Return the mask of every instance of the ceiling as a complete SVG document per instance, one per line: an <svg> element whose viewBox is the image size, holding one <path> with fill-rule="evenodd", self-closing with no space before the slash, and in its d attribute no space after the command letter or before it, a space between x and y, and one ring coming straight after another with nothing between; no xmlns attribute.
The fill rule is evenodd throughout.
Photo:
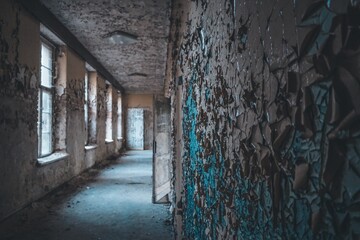
<svg viewBox="0 0 360 240"><path fill-rule="evenodd" d="M119 81L120 85L124 88L126 93L141 93L148 94L163 93L166 63L166 55L170 21L170 4L171 0L145 0L141 1L123 0L40 0L72 33L113 76ZM122 31L137 36L137 40L133 43L127 44L112 43L109 39L103 36L115 31Z"/></svg>

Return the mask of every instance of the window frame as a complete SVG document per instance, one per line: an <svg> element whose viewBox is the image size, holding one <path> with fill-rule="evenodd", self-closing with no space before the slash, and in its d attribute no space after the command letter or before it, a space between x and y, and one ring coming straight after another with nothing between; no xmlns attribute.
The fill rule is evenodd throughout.
<svg viewBox="0 0 360 240"><path fill-rule="evenodd" d="M90 108L89 104L90 100L89 86L89 71L87 70L85 71L84 86L84 111L85 137L85 146L89 145L90 141L89 126L90 117L89 112Z"/></svg>
<svg viewBox="0 0 360 240"><path fill-rule="evenodd" d="M123 128L122 116L123 118L122 111L122 97L121 93L118 93L118 97L117 106L118 110L117 111L117 139L120 140L123 138L123 131L122 126Z"/></svg>
<svg viewBox="0 0 360 240"><path fill-rule="evenodd" d="M97 138L97 127L98 121L97 116L98 106L97 108L98 100L98 79L97 72L95 71L87 70L88 74L88 132L87 134L88 138L88 142L85 146L86 150L95 148L93 147L96 146L98 141Z"/></svg>
<svg viewBox="0 0 360 240"><path fill-rule="evenodd" d="M106 84L106 116L105 129L106 127L105 134L105 141L106 143L110 143L114 141L113 138L114 137L113 134L113 88L111 84Z"/></svg>
<svg viewBox="0 0 360 240"><path fill-rule="evenodd" d="M49 156L54 153L54 149L55 144L54 139L54 110L55 94L54 75L56 66L55 65L55 58L56 46L42 36L40 38L40 68L39 89L38 98L39 96L38 103L38 158L43 158ZM50 115L50 125L49 129L50 133L50 151L46 153L42 153L43 142L44 144L43 135L43 125L44 127L43 120L43 93L48 93L51 97L51 101L49 101L51 108L49 113ZM51 63L49 67L42 65L42 58L43 54L42 50L43 46L51 51ZM42 85L43 79L42 68L46 68L46 69L51 71L50 78L51 76L51 82L50 87ZM51 67L51 69L48 68Z"/></svg>

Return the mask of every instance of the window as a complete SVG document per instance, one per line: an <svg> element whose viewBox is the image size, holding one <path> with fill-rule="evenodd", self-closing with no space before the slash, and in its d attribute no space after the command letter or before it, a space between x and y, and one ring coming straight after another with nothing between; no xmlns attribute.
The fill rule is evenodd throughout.
<svg viewBox="0 0 360 240"><path fill-rule="evenodd" d="M85 135L85 144L86 146L89 142L89 85L88 76L88 72L85 73L84 86L84 117Z"/></svg>
<svg viewBox="0 0 360 240"><path fill-rule="evenodd" d="M97 83L97 77L98 79L97 73L93 71L89 71L87 75L88 86L87 88L88 94L87 98L88 110L87 133L87 136L88 140L87 145L95 146L97 142L97 90L98 92Z"/></svg>
<svg viewBox="0 0 360 240"><path fill-rule="evenodd" d="M118 120L117 127L117 138L120 139L122 138L122 101L121 94L118 98L118 109L117 116L118 114L117 122Z"/></svg>
<svg viewBox="0 0 360 240"><path fill-rule="evenodd" d="M52 124L53 116L53 69L54 51L54 47L42 40L41 45L41 71L39 91L38 114L38 156L43 157L49 155L53 152L53 128Z"/></svg>
<svg viewBox="0 0 360 240"><path fill-rule="evenodd" d="M107 88L106 95L106 100L107 104L106 105L107 114L106 123L106 138L105 140L110 142L113 141L112 132L112 89L111 85L107 85L106 88Z"/></svg>

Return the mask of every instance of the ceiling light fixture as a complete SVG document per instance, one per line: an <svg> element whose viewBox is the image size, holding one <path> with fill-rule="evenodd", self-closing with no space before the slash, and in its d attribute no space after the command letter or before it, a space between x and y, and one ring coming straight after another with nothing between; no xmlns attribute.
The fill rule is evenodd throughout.
<svg viewBox="0 0 360 240"><path fill-rule="evenodd" d="M134 76L143 77L147 77L148 75L144 73L140 73L136 72L134 73L128 74L128 76Z"/></svg>
<svg viewBox="0 0 360 240"><path fill-rule="evenodd" d="M113 44L131 44L137 41L137 36L129 33L118 30L119 31L114 31L107 34L102 37L108 39L109 42Z"/></svg>

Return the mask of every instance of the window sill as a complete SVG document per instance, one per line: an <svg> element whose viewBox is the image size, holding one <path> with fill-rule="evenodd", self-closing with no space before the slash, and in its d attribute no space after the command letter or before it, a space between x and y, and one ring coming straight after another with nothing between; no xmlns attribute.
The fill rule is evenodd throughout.
<svg viewBox="0 0 360 240"><path fill-rule="evenodd" d="M112 143L115 141L112 139L105 139L105 143L107 144Z"/></svg>
<svg viewBox="0 0 360 240"><path fill-rule="evenodd" d="M123 139L124 138L120 137L116 139L119 141L122 141Z"/></svg>
<svg viewBox="0 0 360 240"><path fill-rule="evenodd" d="M39 158L38 157L37 162L39 166L44 166L61 160L65 159L70 156L69 155L66 151L58 151L60 152L56 152L46 157Z"/></svg>
<svg viewBox="0 0 360 240"><path fill-rule="evenodd" d="M95 144L92 145L86 145L85 148L86 151L93 150L97 148L99 146Z"/></svg>

